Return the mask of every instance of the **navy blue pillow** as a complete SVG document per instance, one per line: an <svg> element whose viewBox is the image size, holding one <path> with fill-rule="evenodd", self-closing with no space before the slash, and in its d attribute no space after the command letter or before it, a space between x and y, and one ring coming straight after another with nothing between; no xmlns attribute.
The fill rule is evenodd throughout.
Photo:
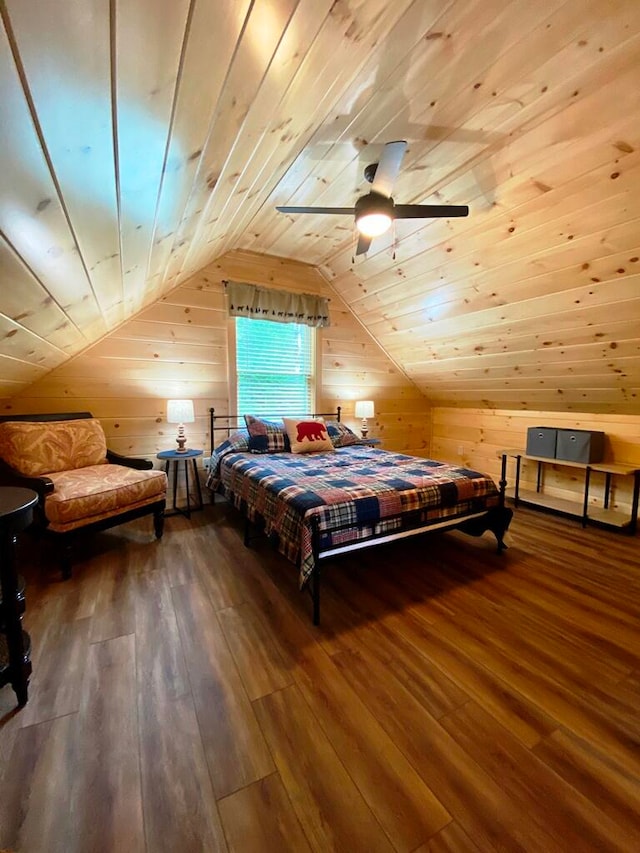
<svg viewBox="0 0 640 853"><path fill-rule="evenodd" d="M290 452L290 443L283 424L245 414L244 418L249 434L249 448L251 452L260 453Z"/></svg>
<svg viewBox="0 0 640 853"><path fill-rule="evenodd" d="M343 423L336 421L328 421L326 424L327 431L334 447L343 447L359 443L358 436L348 427Z"/></svg>

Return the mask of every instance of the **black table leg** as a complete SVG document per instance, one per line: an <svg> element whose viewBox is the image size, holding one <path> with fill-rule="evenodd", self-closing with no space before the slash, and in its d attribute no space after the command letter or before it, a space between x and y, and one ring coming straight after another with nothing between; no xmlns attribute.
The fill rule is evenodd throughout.
<svg viewBox="0 0 640 853"><path fill-rule="evenodd" d="M203 510L203 502L200 479L197 466L196 460L194 457L192 460L193 468L193 472L196 488L198 499L198 504L194 506L194 510Z"/></svg>
<svg viewBox="0 0 640 853"><path fill-rule="evenodd" d="M197 465L196 458L187 459L167 459L165 463L165 471L169 477L169 467L171 462L173 462L173 490L172 511L169 513L165 513L165 517L178 514L190 519L191 511L203 510L203 503L201 487ZM186 499L186 503L184 507L177 506L177 496L179 480L179 467L180 463L184 463L183 467L185 480ZM192 472L195 482L195 488L198 500L197 505L192 499L190 480L189 460L192 462Z"/></svg>

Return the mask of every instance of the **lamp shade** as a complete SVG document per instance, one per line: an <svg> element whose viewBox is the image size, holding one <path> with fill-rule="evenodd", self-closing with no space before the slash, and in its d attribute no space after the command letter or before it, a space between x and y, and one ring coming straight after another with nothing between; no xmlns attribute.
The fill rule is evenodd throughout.
<svg viewBox="0 0 640 853"><path fill-rule="evenodd" d="M355 417L362 418L370 418L374 417L374 402L370 400L362 400L360 401L356 401L355 406Z"/></svg>
<svg viewBox="0 0 640 853"><path fill-rule="evenodd" d="M195 421L194 405L192 400L167 400L167 422L175 424L191 423Z"/></svg>

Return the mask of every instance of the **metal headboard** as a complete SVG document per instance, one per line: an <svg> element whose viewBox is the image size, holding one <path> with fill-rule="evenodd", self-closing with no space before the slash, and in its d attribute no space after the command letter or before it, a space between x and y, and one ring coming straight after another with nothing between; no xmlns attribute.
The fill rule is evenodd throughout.
<svg viewBox="0 0 640 853"><path fill-rule="evenodd" d="M245 424L244 415L236 414L228 414L216 415L213 407L209 408L210 420L210 443L211 453L213 453L215 446L215 432L226 432L227 436L236 429L243 428ZM338 406L335 411L329 412L305 413L298 415L292 413L291 417L298 417L302 418L307 417L314 418L319 417L332 418L340 422L341 418L341 406ZM267 419L280 420L282 417L282 412L274 415L264 414L258 416ZM222 422L218 425L217 426L217 422Z"/></svg>

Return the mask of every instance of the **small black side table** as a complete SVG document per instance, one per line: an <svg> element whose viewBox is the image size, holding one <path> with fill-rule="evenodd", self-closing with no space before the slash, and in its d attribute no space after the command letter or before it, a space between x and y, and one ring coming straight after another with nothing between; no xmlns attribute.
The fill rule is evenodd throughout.
<svg viewBox="0 0 640 853"><path fill-rule="evenodd" d="M0 576L2 595L0 610L0 687L10 682L15 692L19 706L25 706L28 698L28 683L32 668L30 658L30 639L28 634L21 629L21 612L24 608L20 582L18 578L15 553L17 534L24 530L32 521L34 508L38 500L38 494L30 489L14 487L0 487Z"/></svg>
<svg viewBox="0 0 640 853"><path fill-rule="evenodd" d="M196 458L203 454L203 450L189 449L183 452L172 450L160 451L156 457L165 461L165 471L169 477L170 462L174 462L173 479L173 491L172 512L165 512L166 517L180 513L189 519L192 511L203 510L203 504L200 480L197 467ZM186 507L180 507L176 505L178 481L178 470L180 461L184 461L184 474L186 493ZM192 504L189 481L189 459L192 463L192 469L198 501Z"/></svg>

